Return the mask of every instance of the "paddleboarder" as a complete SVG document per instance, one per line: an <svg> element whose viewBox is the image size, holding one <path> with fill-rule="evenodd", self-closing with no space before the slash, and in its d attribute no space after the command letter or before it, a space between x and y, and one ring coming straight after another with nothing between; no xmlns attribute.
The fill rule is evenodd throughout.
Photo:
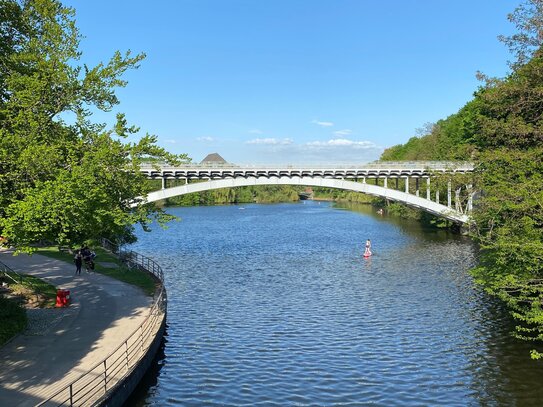
<svg viewBox="0 0 543 407"><path fill-rule="evenodd" d="M365 248L364 257L368 257L372 255L371 248L371 243L370 239L367 239L365 246Z"/></svg>

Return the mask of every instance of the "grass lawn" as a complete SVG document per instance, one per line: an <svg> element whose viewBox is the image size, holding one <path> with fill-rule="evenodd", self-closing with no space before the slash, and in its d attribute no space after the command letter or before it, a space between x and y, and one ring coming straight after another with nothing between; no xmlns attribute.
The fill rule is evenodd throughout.
<svg viewBox="0 0 543 407"><path fill-rule="evenodd" d="M98 247L93 249L97 255L94 260L95 264L95 271L124 282L140 287L148 295L153 295L155 291L156 282L148 273L133 269L128 269L118 258L102 248ZM37 253L73 264L73 255L66 252L62 252L56 247L46 247L42 248L38 248ZM116 265L115 267L105 267L99 263L112 263Z"/></svg>

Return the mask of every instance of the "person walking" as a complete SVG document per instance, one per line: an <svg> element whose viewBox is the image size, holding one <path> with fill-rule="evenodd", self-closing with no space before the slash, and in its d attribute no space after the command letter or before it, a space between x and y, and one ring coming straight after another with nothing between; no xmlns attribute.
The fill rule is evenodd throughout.
<svg viewBox="0 0 543 407"><path fill-rule="evenodd" d="M78 250L75 255L74 260L74 262L76 266L76 270L75 275L81 275L82 264L83 262L83 258L80 250Z"/></svg>

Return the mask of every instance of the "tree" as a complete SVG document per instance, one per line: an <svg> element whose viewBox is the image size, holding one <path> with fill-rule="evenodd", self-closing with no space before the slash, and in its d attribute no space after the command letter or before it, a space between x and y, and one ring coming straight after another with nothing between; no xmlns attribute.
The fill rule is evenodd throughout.
<svg viewBox="0 0 543 407"><path fill-rule="evenodd" d="M513 70L526 64L533 56L534 52L540 48L543 41L543 0L527 0L519 5L512 13L508 14L508 20L516 26L517 32L510 36L500 35L498 38L509 47L510 52L515 56L515 60L509 63Z"/></svg>
<svg viewBox="0 0 543 407"><path fill-rule="evenodd" d="M136 69L146 55L116 52L107 64L101 63L91 68L80 64L79 33L76 26L74 10L63 6L58 0L0 0L0 15L4 18L1 37L14 39L0 47L0 233L21 250L28 250L33 242L44 240L64 245L80 244L84 240L103 237L124 241L134 240L133 225L139 223L145 226L155 219L162 223L171 218L157 208L139 203L131 208L131 203L148 192L148 185L138 170L142 160L164 160L174 162L187 157L172 155L156 145L156 137L148 134L135 143L123 142L126 137L140 130L128 124L124 115L119 113L113 129L91 121L93 108L109 112L119 102L114 89L127 85L121 76L127 69ZM63 119L69 112L76 119L69 123Z"/></svg>

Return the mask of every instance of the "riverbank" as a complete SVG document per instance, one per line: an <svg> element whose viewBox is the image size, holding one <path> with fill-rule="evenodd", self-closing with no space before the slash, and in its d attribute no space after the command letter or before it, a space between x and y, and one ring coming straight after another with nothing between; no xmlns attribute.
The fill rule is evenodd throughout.
<svg viewBox="0 0 543 407"><path fill-rule="evenodd" d="M74 276L75 267L69 263L35 254L31 256L24 255L12 256L12 250L0 251L0 260L16 271L36 276L53 284L59 288L70 290L72 303L68 308L49 309L47 318L38 315L37 321L46 324L37 329L30 329L12 339L9 343L0 349L0 399L4 405L15 406L30 406L43 402L86 372L92 369L108 356L148 319L154 300L139 288L96 273L84 273L80 276ZM112 377L111 387L118 377Z"/></svg>

